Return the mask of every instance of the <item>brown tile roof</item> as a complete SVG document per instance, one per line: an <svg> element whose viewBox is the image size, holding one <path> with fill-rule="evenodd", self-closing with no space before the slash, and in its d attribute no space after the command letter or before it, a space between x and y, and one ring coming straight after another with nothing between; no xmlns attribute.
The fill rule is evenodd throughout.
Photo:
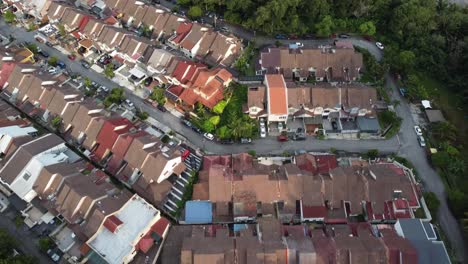
<svg viewBox="0 0 468 264"><path fill-rule="evenodd" d="M159 177L165 177L167 178L171 175L161 175L167 164L169 160L171 160L181 156L181 152L177 150L170 154L166 157L162 152L158 151L152 153L147 156L145 160L140 169L143 174L142 176L148 183L152 183L152 182L156 183L159 179ZM185 168L185 166L182 162L175 167L171 168L172 172L176 174L180 174Z"/></svg>
<svg viewBox="0 0 468 264"><path fill-rule="evenodd" d="M124 54L128 55L130 57L135 59L135 60L140 58L151 45L150 41L149 41L145 38L135 36L131 35L127 35L123 38L122 42L119 47L119 51Z"/></svg>
<svg viewBox="0 0 468 264"><path fill-rule="evenodd" d="M65 4L67 3L57 1L53 1L48 8L47 13L48 18L51 20L55 20L60 19L62 18L65 11L67 9L71 8L71 5Z"/></svg>
<svg viewBox="0 0 468 264"><path fill-rule="evenodd" d="M226 36L220 33L217 33L216 37L213 42L209 48L210 52L206 58L207 62L212 65L220 63L224 65L229 66L234 61L236 57L240 52L241 48L241 44L240 40L233 36Z"/></svg>
<svg viewBox="0 0 468 264"><path fill-rule="evenodd" d="M126 30L121 28L117 28L112 26L105 26L102 30L97 39L97 41L102 43L104 44L111 49L115 48L120 45L122 41L125 36L126 35L131 34Z"/></svg>
<svg viewBox="0 0 468 264"><path fill-rule="evenodd" d="M132 141L132 143L129 148L124 158L128 163L131 167L136 168L141 168L141 167L149 153L150 153L156 150L155 147L161 144L159 139L157 137L148 134L147 136L139 137Z"/></svg>
<svg viewBox="0 0 468 264"><path fill-rule="evenodd" d="M201 24L197 23L193 23L192 29L182 41L180 44L181 47L187 50L191 51L194 46L199 42L201 41L204 35L208 30L208 29Z"/></svg>
<svg viewBox="0 0 468 264"><path fill-rule="evenodd" d="M265 77L265 83L267 88L268 102L268 110L270 114L284 115L288 113L288 108L287 98L286 85L282 76L278 74L274 75L268 74Z"/></svg>
<svg viewBox="0 0 468 264"><path fill-rule="evenodd" d="M145 14L141 20L141 23L147 26L152 26L156 24L157 20L158 20L162 10L158 10L156 7L152 6L146 6L147 10Z"/></svg>
<svg viewBox="0 0 468 264"><path fill-rule="evenodd" d="M53 114L57 115L61 115L67 104L67 103L79 100L81 98L81 94L75 89L69 86L64 86L57 89L51 102L48 106L47 109L48 110Z"/></svg>
<svg viewBox="0 0 468 264"><path fill-rule="evenodd" d="M8 184L11 184L28 163L34 156L43 152L51 148L63 143L63 142L59 137L54 134L47 134L43 136L35 139L20 146L16 151L6 163L4 167L0 171L0 177L2 181Z"/></svg>
<svg viewBox="0 0 468 264"><path fill-rule="evenodd" d="M82 34L91 39L97 39L97 38L100 34L106 24L102 21L98 19L92 18L88 21L88 22L84 28L81 32Z"/></svg>
<svg viewBox="0 0 468 264"><path fill-rule="evenodd" d="M103 117L95 117L97 118L92 118L89 124L86 128L85 132L86 136L84 143L83 141L83 146L89 150L94 146L97 137L102 128L105 123L107 118Z"/></svg>
<svg viewBox="0 0 468 264"><path fill-rule="evenodd" d="M211 52L210 48L218 34L220 34L217 32L212 30L208 30L205 34L200 44L199 50L197 51L197 55L203 58Z"/></svg>
<svg viewBox="0 0 468 264"><path fill-rule="evenodd" d="M41 199L47 199L48 196L57 192L65 178L70 177L81 175L80 170L82 170L83 163L74 164L64 163L52 164L54 165L45 166L41 171L33 187L33 188Z"/></svg>
<svg viewBox="0 0 468 264"><path fill-rule="evenodd" d="M272 73L279 67L286 78L292 78L292 69L300 69L301 76L308 77L308 70L311 68L315 68L315 73L317 77L327 77L326 68L332 68L328 75L335 80L344 80L349 81L358 76L358 71L363 65L362 54L356 52L352 49L342 48L312 48L292 50L285 48L271 48L266 51L261 53L261 66L269 72Z"/></svg>
<svg viewBox="0 0 468 264"><path fill-rule="evenodd" d="M78 10L79 9L71 8L67 8L63 14L63 16L60 22L66 27L67 27L69 31L72 31L76 29L80 26L82 20L86 15L85 13Z"/></svg>
<svg viewBox="0 0 468 264"><path fill-rule="evenodd" d="M105 111L99 106L92 100L86 100L80 103L79 107L74 116L72 120L68 123L64 121L65 126L69 124L72 126L72 130L71 134L74 138L78 138L82 132L83 133L86 130L92 119L103 115Z"/></svg>

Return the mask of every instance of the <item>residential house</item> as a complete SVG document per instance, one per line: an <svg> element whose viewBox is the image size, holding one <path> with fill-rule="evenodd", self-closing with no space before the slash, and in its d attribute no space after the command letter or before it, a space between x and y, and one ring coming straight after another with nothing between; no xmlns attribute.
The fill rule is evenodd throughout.
<svg viewBox="0 0 468 264"><path fill-rule="evenodd" d="M78 29L82 29L85 27L88 22L90 18L90 16L83 12L75 8L67 8L64 12L60 22L64 27L65 31L70 33Z"/></svg>
<svg viewBox="0 0 468 264"><path fill-rule="evenodd" d="M248 110L247 110L250 117L253 118L265 117L267 113L266 114L265 108L266 110L266 100L265 96L266 88L265 86L260 86L256 87L249 87L248 90L248 99L247 104Z"/></svg>
<svg viewBox="0 0 468 264"><path fill-rule="evenodd" d="M22 1L18 1L18 3L22 5L20 9L23 14L26 14L34 17L37 21L44 22L46 22L43 20L46 15L46 11L52 3L52 0L26 0Z"/></svg>
<svg viewBox="0 0 468 264"><path fill-rule="evenodd" d="M96 138L97 143L97 147L93 150L92 158L97 161L102 161L106 159L111 153L112 148L120 135L125 134L132 130L136 130L132 123L126 118L114 118L112 119L106 120L99 133Z"/></svg>
<svg viewBox="0 0 468 264"><path fill-rule="evenodd" d="M145 38L139 37L132 35L126 35L123 39L120 45L119 44L118 52L124 60L132 64L136 63L139 59L143 57L143 56L150 47L151 45L150 41Z"/></svg>
<svg viewBox="0 0 468 264"><path fill-rule="evenodd" d="M203 64L184 60L186 61L178 61L176 62L177 64L173 71L169 77L169 71L167 76L166 76L172 84L179 85L186 87L188 87L190 80L191 82L194 76L195 76L196 72L202 69L207 69L206 65ZM171 66L170 64L169 69Z"/></svg>
<svg viewBox="0 0 468 264"><path fill-rule="evenodd" d="M173 36L172 36L168 39L167 43L174 48L178 48L181 42L191 30L193 25L193 23L183 22L179 24Z"/></svg>
<svg viewBox="0 0 468 264"><path fill-rule="evenodd" d="M130 263L139 251L148 252L153 247L157 247L158 252L167 235L170 224L165 218L161 216L160 212L136 194L122 206L122 208L111 215L106 217L104 221L100 226L98 230L86 243L99 257L99 259L103 260L111 264ZM90 256L89 262L94 263L94 258Z"/></svg>
<svg viewBox="0 0 468 264"><path fill-rule="evenodd" d="M97 40L98 37L106 25L107 24L103 21L99 19L94 18L90 18L84 27L79 33L83 38L87 38L93 40L93 41Z"/></svg>
<svg viewBox="0 0 468 264"><path fill-rule="evenodd" d="M77 145L81 145L87 137L85 132L90 124L92 120L104 116L105 112L102 107L98 106L91 100L86 100L81 102L78 109L75 114L73 118L70 122L64 122L64 127L66 131L71 129L71 136Z"/></svg>
<svg viewBox="0 0 468 264"><path fill-rule="evenodd" d="M418 264L427 263L436 263L447 264L451 263L449 255L443 241L440 241L433 226L429 221L421 219L399 219L395 225L396 232L399 236L409 240L412 245L416 250L418 254Z"/></svg>
<svg viewBox="0 0 468 264"><path fill-rule="evenodd" d="M269 48L260 54L259 68L256 74L282 74L285 79L304 82L308 80L336 82L350 82L359 79L359 72L363 65L363 59L362 55L353 49L345 48L340 48L329 46L324 46L317 48L305 48L289 49L284 47L280 48Z"/></svg>
<svg viewBox="0 0 468 264"><path fill-rule="evenodd" d="M151 5L152 6L146 6L147 11L146 12L141 21L141 25L148 28L149 30L153 31L154 29L154 27L159 19L160 15L165 12L162 9L158 9L158 8Z"/></svg>
<svg viewBox="0 0 468 264"><path fill-rule="evenodd" d="M20 146L0 170L0 181L4 184L22 199L29 202L38 195L33 189L33 187L43 167L54 164L61 163L72 163L77 161L80 159L78 155L71 151L59 137L53 134L48 134L35 139Z"/></svg>
<svg viewBox="0 0 468 264"><path fill-rule="evenodd" d="M187 57L194 58L198 53L199 48L200 50L200 45L202 41L206 34L209 30L205 25L197 23L193 23L193 24L190 31L180 43L180 49Z"/></svg>
<svg viewBox="0 0 468 264"><path fill-rule="evenodd" d="M207 52L202 53L202 48L199 49L197 56L202 57L205 62L210 65L216 65L220 64L226 66L230 66L237 58L240 54L242 46L241 41L233 35L227 36L220 33L216 31L216 36L210 46ZM205 43L202 41L201 46Z"/></svg>
<svg viewBox="0 0 468 264"><path fill-rule="evenodd" d="M102 30L97 39L97 43L99 47L99 49L105 52L111 52L115 50L121 44L123 40L126 35L130 35L130 32L124 29L111 26L105 26Z"/></svg>
<svg viewBox="0 0 468 264"><path fill-rule="evenodd" d="M152 53L148 54L148 58L144 60L146 65L147 65L147 69L150 74L153 75L165 74L169 65L174 57L174 55L168 51L163 49L154 49Z"/></svg>
<svg viewBox="0 0 468 264"><path fill-rule="evenodd" d="M286 84L284 79L282 75L278 74L265 74L265 80L267 103L267 123L276 122L287 122L288 114L288 100Z"/></svg>
<svg viewBox="0 0 468 264"><path fill-rule="evenodd" d="M211 109L220 101L224 98L223 91L224 91L224 87L228 86L232 79L232 74L224 68L215 68L210 70L202 69L197 69L196 74L194 78L192 83L187 86L190 86L186 88L179 97L186 106L194 107L197 102L199 102L207 108Z"/></svg>
<svg viewBox="0 0 468 264"><path fill-rule="evenodd" d="M185 19L181 17L175 15L171 13L166 12L159 15L157 20L153 26L153 39L167 38L171 37L174 33L178 27L179 24L185 21Z"/></svg>
<svg viewBox="0 0 468 264"><path fill-rule="evenodd" d="M0 129L0 155L4 155L8 152L12 145L15 139L16 139L28 136L35 136L38 132L34 127L30 126L24 126L26 127L15 125L12 123L11 125L1 126Z"/></svg>
<svg viewBox="0 0 468 264"><path fill-rule="evenodd" d="M73 9L74 7L66 2L52 1L50 5L48 7L46 11L47 17L50 23L59 23L67 9Z"/></svg>
<svg viewBox="0 0 468 264"><path fill-rule="evenodd" d="M106 166L106 170L110 172L111 174L116 175L120 172L124 163L124 158L131 144L134 139L140 137L149 135L144 131L139 130L132 133L132 132L120 135L119 136L116 141L112 148L112 155L109 159Z"/></svg>
<svg viewBox="0 0 468 264"><path fill-rule="evenodd" d="M247 154L240 154L229 156L204 156L204 169L199 173L199 182L194 185L193 200L207 200L214 204L214 222L233 221L247 221L270 215L277 216L282 222L327 221L344 221L362 213L368 220L376 223L393 221L398 218L409 218L413 217L412 211L420 206L413 179L405 173L403 169L394 164L367 164L348 166L337 166L336 158L332 155L303 154L295 158L295 162L279 166L263 164ZM235 185L235 189L230 188Z"/></svg>

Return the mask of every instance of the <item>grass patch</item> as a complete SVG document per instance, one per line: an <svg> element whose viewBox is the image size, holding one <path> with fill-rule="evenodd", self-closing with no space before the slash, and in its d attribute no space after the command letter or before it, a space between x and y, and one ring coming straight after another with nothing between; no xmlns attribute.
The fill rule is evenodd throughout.
<svg viewBox="0 0 468 264"><path fill-rule="evenodd" d="M384 131L384 135L387 139L392 137L396 135L399 132L402 120L401 118L397 116L395 112L387 110L386 111L382 111L377 114L379 123L381 127Z"/></svg>

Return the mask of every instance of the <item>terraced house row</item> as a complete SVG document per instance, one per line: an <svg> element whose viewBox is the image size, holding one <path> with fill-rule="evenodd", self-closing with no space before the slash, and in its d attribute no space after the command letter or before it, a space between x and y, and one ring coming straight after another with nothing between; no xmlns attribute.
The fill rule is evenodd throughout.
<svg viewBox="0 0 468 264"><path fill-rule="evenodd" d="M2 159L0 163L0 189L5 195L18 197L27 204L21 212L28 227L32 228L43 223L53 226L50 236L62 252L67 253L71 261L81 261L88 263L128 263L134 260L156 261L169 230L170 224L155 207L136 194L131 194L128 190L114 186L106 174L83 161L80 156L70 149L61 138L54 134L43 134L26 120L21 118L19 113L2 100L0 104L1 113L0 120L0 142Z"/></svg>
<svg viewBox="0 0 468 264"><path fill-rule="evenodd" d="M175 145L163 144L159 138L141 129L128 120L106 110L90 98L86 98L77 90L68 84L61 75L53 77L37 65L16 63L7 52L2 55L2 67L0 76L4 77L0 83L3 88L3 95L26 113L43 121L50 124L55 119L61 121L55 126L58 130L69 142L78 147L91 159L99 163L122 182L136 191L153 204L162 207L173 187L173 183L184 170L189 174L197 167L186 167L187 157L196 155ZM179 192L178 197L183 196Z"/></svg>

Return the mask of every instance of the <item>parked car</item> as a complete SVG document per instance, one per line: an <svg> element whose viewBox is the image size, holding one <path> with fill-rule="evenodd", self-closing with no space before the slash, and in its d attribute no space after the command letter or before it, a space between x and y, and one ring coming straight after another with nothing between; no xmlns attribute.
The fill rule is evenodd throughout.
<svg viewBox="0 0 468 264"><path fill-rule="evenodd" d="M193 126L191 122L187 120L183 119L182 122L185 126L192 128Z"/></svg>
<svg viewBox="0 0 468 264"><path fill-rule="evenodd" d="M289 140L287 135L283 134L282 134L278 136L277 139L277 140L281 142L285 142Z"/></svg>
<svg viewBox="0 0 468 264"><path fill-rule="evenodd" d="M282 40L287 39L287 36L284 34L277 34L276 36L275 34L275 39L284 39Z"/></svg>
<svg viewBox="0 0 468 264"><path fill-rule="evenodd" d="M153 78L151 77L149 77L144 80L144 84L145 86L149 86L153 81Z"/></svg>
<svg viewBox="0 0 468 264"><path fill-rule="evenodd" d="M38 54L46 58L48 58L50 55L46 52L40 49L39 48Z"/></svg>
<svg viewBox="0 0 468 264"><path fill-rule="evenodd" d="M249 138L241 138L240 140L241 144L249 144L253 141Z"/></svg>
<svg viewBox="0 0 468 264"><path fill-rule="evenodd" d="M306 136L303 134L296 134L293 136L293 140L296 141L302 141L306 140Z"/></svg>
<svg viewBox="0 0 468 264"><path fill-rule="evenodd" d="M304 44L300 42L296 42L295 44L299 47L304 47Z"/></svg>
<svg viewBox="0 0 468 264"><path fill-rule="evenodd" d="M288 37L288 39L294 40L298 39L298 36L294 34L290 34Z"/></svg>
<svg viewBox="0 0 468 264"><path fill-rule="evenodd" d="M422 136L423 134L421 128L418 126L414 126L415 134L416 132L417 136Z"/></svg>
<svg viewBox="0 0 468 264"><path fill-rule="evenodd" d="M163 105L159 105L159 103L156 108L162 112L167 112L167 110Z"/></svg>
<svg viewBox="0 0 468 264"><path fill-rule="evenodd" d="M340 34L339 33L339 38L341 38L345 39L349 38L349 35L344 33Z"/></svg>
<svg viewBox="0 0 468 264"><path fill-rule="evenodd" d="M333 121L331 122L333 130L338 130L338 126L336 121Z"/></svg>
<svg viewBox="0 0 468 264"><path fill-rule="evenodd" d="M384 48L384 45L382 43L378 42L376 42L375 45L381 50L385 49Z"/></svg>
<svg viewBox="0 0 468 264"><path fill-rule="evenodd" d="M202 134L203 132L201 129L195 126L190 127L192 128L192 130L199 134Z"/></svg>
<svg viewBox="0 0 468 264"><path fill-rule="evenodd" d="M66 68L66 64L65 63L61 61L57 61L56 65L62 69L65 69Z"/></svg>
<svg viewBox="0 0 468 264"><path fill-rule="evenodd" d="M125 99L125 102L128 106L133 107L134 105L135 104L128 99Z"/></svg>
<svg viewBox="0 0 468 264"><path fill-rule="evenodd" d="M261 127L260 130L260 136L261 138L265 138L266 136L266 128L265 127Z"/></svg>
<svg viewBox="0 0 468 264"><path fill-rule="evenodd" d="M71 54L67 56L70 60L74 61L76 59L76 55L72 54Z"/></svg>
<svg viewBox="0 0 468 264"><path fill-rule="evenodd" d="M426 145L425 140L423 136L418 136L418 141L421 147L425 147Z"/></svg>
<svg viewBox="0 0 468 264"><path fill-rule="evenodd" d="M214 135L210 133L204 133L203 135L206 139L210 140L210 141L214 139Z"/></svg>
<svg viewBox="0 0 468 264"><path fill-rule="evenodd" d="M58 253L58 249L57 248L55 249L51 249L47 250L47 253L50 258L55 262L58 263L61 257Z"/></svg>
<svg viewBox="0 0 468 264"><path fill-rule="evenodd" d="M83 60L80 61L82 67L86 69L89 69L91 67L89 63L87 61Z"/></svg>
<svg viewBox="0 0 468 264"><path fill-rule="evenodd" d="M224 144L229 145L234 144L234 141L230 139L223 139L219 141L221 143L219 144Z"/></svg>

